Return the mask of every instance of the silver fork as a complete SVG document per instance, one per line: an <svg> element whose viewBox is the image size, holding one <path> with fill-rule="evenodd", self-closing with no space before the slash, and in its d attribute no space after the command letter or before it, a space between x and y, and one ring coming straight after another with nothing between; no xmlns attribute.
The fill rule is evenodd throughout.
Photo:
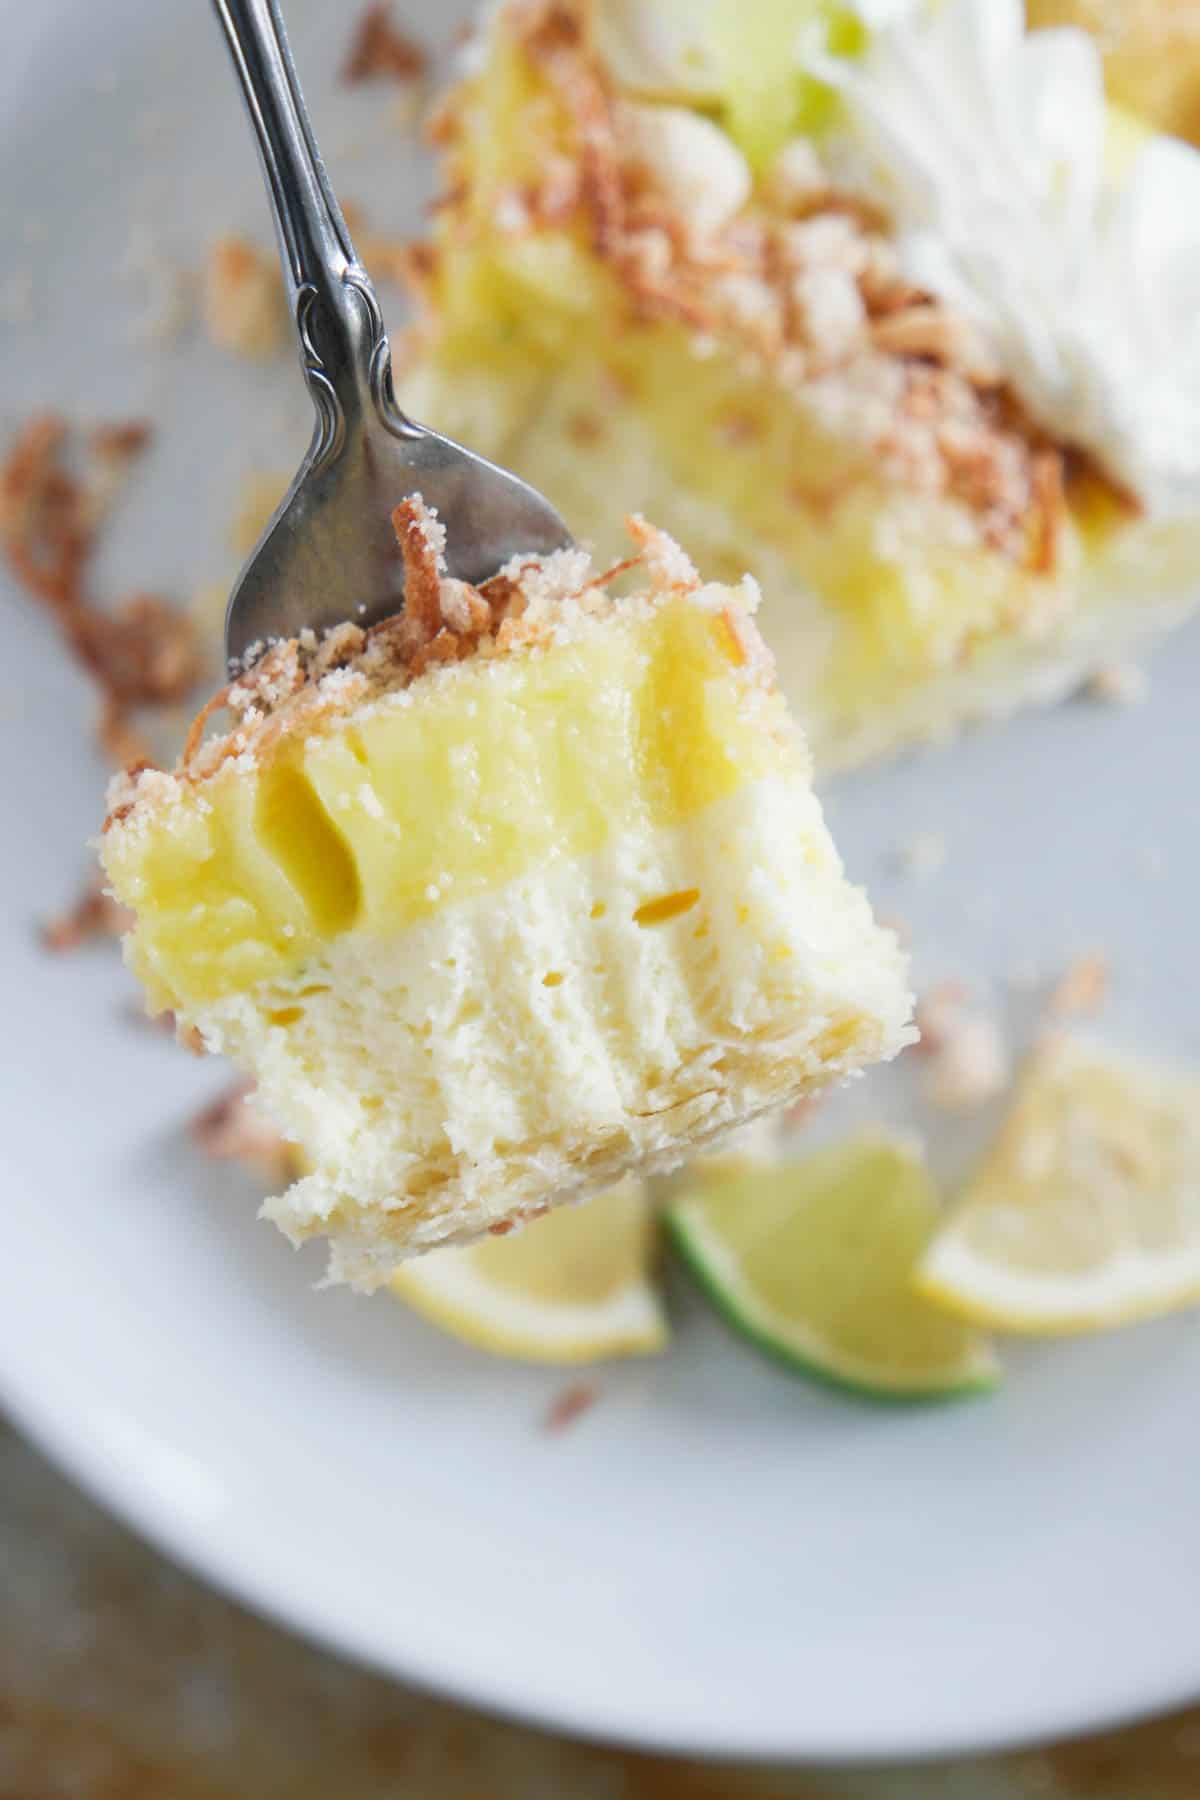
<svg viewBox="0 0 1200 1800"><path fill-rule="evenodd" d="M449 573L478 583L518 551L545 552L571 544L570 534L548 500L517 477L406 417L395 401L388 339L375 289L358 259L325 172L295 73L277 0L215 0L254 128L274 212L287 295L299 342L302 369L316 410L315 432L301 467L234 587L226 618L226 654L240 660L254 645L311 628L319 633L349 618L366 624L399 611L403 598L403 566L389 517L403 496L419 491L446 526Z"/></svg>

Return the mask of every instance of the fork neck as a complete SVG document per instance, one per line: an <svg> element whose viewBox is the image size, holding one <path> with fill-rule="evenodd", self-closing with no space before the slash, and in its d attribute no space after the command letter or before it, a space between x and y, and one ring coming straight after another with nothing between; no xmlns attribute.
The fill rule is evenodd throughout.
<svg viewBox="0 0 1200 1800"><path fill-rule="evenodd" d="M289 305L299 342L302 365L318 417L312 456L319 462L338 453L353 427L376 420L395 436L418 432L397 409L392 388L390 349L379 303L369 276L357 259L347 226L329 183L298 82L277 0L212 0L225 33L254 130L271 200Z"/></svg>

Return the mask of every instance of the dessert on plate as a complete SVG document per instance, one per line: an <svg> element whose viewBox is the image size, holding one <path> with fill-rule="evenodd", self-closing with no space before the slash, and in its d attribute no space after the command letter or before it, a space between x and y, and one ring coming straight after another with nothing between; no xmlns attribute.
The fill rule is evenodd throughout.
<svg viewBox="0 0 1200 1800"><path fill-rule="evenodd" d="M504 0L492 7L436 122L444 185L431 236L410 258L421 309L409 337L400 387L411 410L532 479L607 557L615 496L674 531L715 578L754 572L765 594L765 628L820 770L853 763L1059 693L1179 617L1200 585L1200 153L1106 101L1099 47L1083 29L1028 30L1019 0L776 1L745 9L726 0L641 6L630 0Z"/></svg>
<svg viewBox="0 0 1200 1800"><path fill-rule="evenodd" d="M292 1239L328 1238L331 1277L372 1288L406 1255L492 1230L609 1186L625 1174L666 1168L740 1124L898 1050L911 1036L903 957L844 875L811 788L809 766L753 621L754 585L704 585L676 543L637 518L624 598L579 549L513 562L480 589L445 577L440 523L414 495L395 510L406 567L406 612L365 632L353 625L274 646L205 708L173 773L146 767L116 779L101 854L113 891L136 914L127 952L152 1001L257 1080L260 1104L301 1152L307 1173L265 1210ZM205 738L204 725L223 706L233 717L224 734Z"/></svg>

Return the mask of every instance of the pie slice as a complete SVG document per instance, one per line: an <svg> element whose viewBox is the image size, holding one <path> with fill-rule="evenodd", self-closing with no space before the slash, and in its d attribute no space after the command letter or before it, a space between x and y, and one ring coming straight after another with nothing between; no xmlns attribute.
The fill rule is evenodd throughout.
<svg viewBox="0 0 1200 1800"><path fill-rule="evenodd" d="M142 770L117 780L101 849L110 884L136 916L127 952L151 999L254 1077L263 1109L300 1148L307 1173L265 1211L294 1240L328 1238L331 1278L373 1288L409 1253L498 1229L638 1172L664 1169L738 1125L895 1052L912 1036L903 957L844 875L811 788L809 766L752 619L755 585L703 585L676 543L635 518L632 592L619 598L582 550L515 561L479 590L444 576L442 527L413 495L395 511L406 564L406 613L365 632L354 626L277 645L206 708L175 771ZM226 733L204 739L204 718L223 704L233 716Z"/></svg>

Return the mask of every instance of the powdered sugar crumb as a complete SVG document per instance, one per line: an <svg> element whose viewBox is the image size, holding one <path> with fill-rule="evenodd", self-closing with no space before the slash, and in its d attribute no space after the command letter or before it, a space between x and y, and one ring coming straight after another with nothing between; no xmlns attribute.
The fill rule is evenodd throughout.
<svg viewBox="0 0 1200 1800"><path fill-rule="evenodd" d="M1109 664L1096 669L1084 685L1084 694L1088 699L1104 704L1122 707L1128 707L1143 704L1149 696L1149 678L1145 670L1135 665L1125 664Z"/></svg>
<svg viewBox="0 0 1200 1800"><path fill-rule="evenodd" d="M656 592L673 589L691 591L700 586L700 579L694 565L677 541L664 531L652 525L639 512L627 516L626 526L635 543L642 549L653 587Z"/></svg>
<svg viewBox="0 0 1200 1800"><path fill-rule="evenodd" d="M929 1103L943 1111L968 1111L987 1102L1008 1086L1012 1060L995 1019L971 1005L967 988L961 981L949 980L933 988L919 1000L914 1014L920 1034L918 1049L927 1060L922 1092Z"/></svg>

